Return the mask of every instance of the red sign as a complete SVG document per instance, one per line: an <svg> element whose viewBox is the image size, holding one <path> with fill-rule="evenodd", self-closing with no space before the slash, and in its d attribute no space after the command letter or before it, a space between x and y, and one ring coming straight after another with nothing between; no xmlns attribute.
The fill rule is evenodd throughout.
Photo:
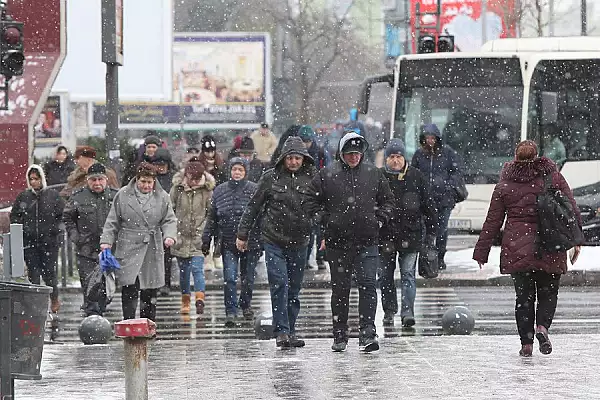
<svg viewBox="0 0 600 400"><path fill-rule="evenodd" d="M485 29L485 41L509 37L515 37L516 33L515 8L515 0L487 0L486 16L482 16L482 0L441 0L440 34L449 34L455 37L456 51L478 51L482 46L484 39L483 33ZM416 4L420 4L420 20L421 33L430 33L435 32L437 20L437 0L411 0L411 26L414 38L416 36ZM413 42L413 51L416 47Z"/></svg>
<svg viewBox="0 0 600 400"><path fill-rule="evenodd" d="M0 207L11 205L18 193L26 187L25 172L33 153L33 129L66 54L66 26L65 22L66 8L66 0L29 0L25 1L8 1L8 13L15 21L24 22L25 54L26 59L23 76L15 77L10 81L9 111L0 111L0 183ZM44 18L40 18L40 10L43 10Z"/></svg>

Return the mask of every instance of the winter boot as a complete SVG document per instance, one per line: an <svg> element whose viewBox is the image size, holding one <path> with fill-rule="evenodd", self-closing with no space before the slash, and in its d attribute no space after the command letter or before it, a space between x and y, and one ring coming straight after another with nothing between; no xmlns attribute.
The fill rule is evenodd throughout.
<svg viewBox="0 0 600 400"><path fill-rule="evenodd" d="M533 349L533 345L531 344L523 344L520 351L519 350L519 355L522 357L532 357Z"/></svg>
<svg viewBox="0 0 600 400"><path fill-rule="evenodd" d="M290 346L295 348L304 347L305 345L305 341L301 339L300 339L294 334L292 335L290 335Z"/></svg>
<svg viewBox="0 0 600 400"><path fill-rule="evenodd" d="M249 307L242 310L243 316L245 320L252 321L254 318L254 312L251 307Z"/></svg>
<svg viewBox="0 0 600 400"><path fill-rule="evenodd" d="M406 317L402 317L402 326L406 328L407 328L411 327L415 325L415 318L412 316L404 316Z"/></svg>
<svg viewBox="0 0 600 400"><path fill-rule="evenodd" d="M285 348L290 348L291 346L290 337L287 333L282 333L277 336L276 341L276 347Z"/></svg>
<svg viewBox="0 0 600 400"><path fill-rule="evenodd" d="M359 351L367 353L379 350L379 344L377 338L377 334L373 333L366 334L360 335L359 340Z"/></svg>
<svg viewBox="0 0 600 400"><path fill-rule="evenodd" d="M334 331L334 342L332 346L332 351L337 352L341 352L345 351L347 346L348 340L348 336L346 331L339 330L341 331Z"/></svg>
<svg viewBox="0 0 600 400"><path fill-rule="evenodd" d="M181 309L181 313L184 314L188 314L190 313L190 309L191 295L189 294L182 294L182 297L181 302L182 300Z"/></svg>
<svg viewBox="0 0 600 400"><path fill-rule="evenodd" d="M538 325L536 329L536 333L535 335L538 340L539 344L539 349L542 354L547 355L552 353L552 345L549 339L548 331L546 327Z"/></svg>
<svg viewBox="0 0 600 400"><path fill-rule="evenodd" d="M386 326L393 326L394 324L394 317L395 313L391 311L385 311L384 314L383 321L383 325Z"/></svg>
<svg viewBox="0 0 600 400"><path fill-rule="evenodd" d="M204 313L205 299L205 293L203 292L195 292L195 299L196 313L199 315Z"/></svg>

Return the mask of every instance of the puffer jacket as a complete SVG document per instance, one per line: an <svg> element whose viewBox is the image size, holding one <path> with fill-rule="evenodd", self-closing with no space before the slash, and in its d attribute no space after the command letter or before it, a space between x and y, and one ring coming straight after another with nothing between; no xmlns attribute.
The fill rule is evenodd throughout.
<svg viewBox="0 0 600 400"><path fill-rule="evenodd" d="M47 188L45 175L42 167L34 164L27 169L26 176L28 189L20 193L17 197L11 209L10 218L11 223L19 224L23 224L23 235L24 247L41 246L57 246L60 231L59 226L62 221L63 210L65 205L64 201L60 197L57 191ZM41 178L42 184L41 189L36 191L30 186L28 177L31 170L36 170Z"/></svg>
<svg viewBox="0 0 600 400"><path fill-rule="evenodd" d="M204 173L204 181L200 187L192 188L187 184L187 179L184 177L182 182L173 186L170 192L171 201L177 220L178 236L176 244L172 247L171 252L174 256L185 258L189 258L202 255L202 235L210 205L210 201L215 187L215 181L211 174Z"/></svg>
<svg viewBox="0 0 600 400"><path fill-rule="evenodd" d="M540 157L532 161L514 161L506 163L501 173L500 182L495 186L487 216L473 254L473 259L482 263L487 263L490 250L493 242L498 235L503 224L506 219L501 248L500 263L500 271L504 274L540 270L554 274L561 274L567 271L566 252L548 253L542 253L541 260L537 255L537 223L538 219L536 203L537 197L544 189L543 175L552 175L552 187L557 188L568 197L581 225L581 218L570 188L554 162L546 157Z"/></svg>
<svg viewBox="0 0 600 400"><path fill-rule="evenodd" d="M64 211L63 216L63 220L70 239L76 246L77 255L88 258L97 260L100 249L100 237L114 198L119 191L108 186L103 193L95 193L87 187L74 191Z"/></svg>
<svg viewBox="0 0 600 400"><path fill-rule="evenodd" d="M363 162L364 156L357 167L352 168L340 159L319 172L312 181L309 190L310 199L306 204L309 215L321 214L321 224L323 228L327 247L337 249L344 249L359 246L367 247L378 244L380 225L387 224L390 218L393 205L393 196L387 180L381 172L373 165ZM338 148L339 155L346 142L355 139L366 140L355 132L345 134L340 141Z"/></svg>
<svg viewBox="0 0 600 400"><path fill-rule="evenodd" d="M307 200L309 184L316 172L312 159L299 137L291 137L286 140L280 156L273 169L266 171L258 182L258 188L249 203L242 217L238 230L237 237L242 240L248 240L252 228L262 212L261 231L263 241L284 248L295 248L308 245L313 222L304 209L303 204ZM287 155L294 153L304 155L304 161L302 167L294 174L284 167L284 160Z"/></svg>
<svg viewBox="0 0 600 400"><path fill-rule="evenodd" d="M217 237L219 232L221 235L222 247L229 250L235 250L236 234L243 213L257 189L258 185L246 179L238 181L230 180L218 186L214 191L211 202L209 213L204 231L202 240L205 245L210 243L213 237ZM261 248L260 233L259 224L255 224L249 235L249 241L248 246L250 250L257 250ZM247 170L251 168L247 160L235 157L230 160L229 166L242 162Z"/></svg>
<svg viewBox="0 0 600 400"><path fill-rule="evenodd" d="M46 175L46 179L49 186L67 183L68 176L73 172L75 168L75 164L71 158L67 158L64 162L59 162L55 160L48 162L44 165L44 171Z"/></svg>

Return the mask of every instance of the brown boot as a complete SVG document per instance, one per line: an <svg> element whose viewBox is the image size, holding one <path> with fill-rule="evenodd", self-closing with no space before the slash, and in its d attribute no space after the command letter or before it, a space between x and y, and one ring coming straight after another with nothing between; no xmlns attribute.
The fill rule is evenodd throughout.
<svg viewBox="0 0 600 400"><path fill-rule="evenodd" d="M58 298L54 299L51 299L51 312L56 313L60 310L60 305L61 305L58 299Z"/></svg>
<svg viewBox="0 0 600 400"><path fill-rule="evenodd" d="M190 309L191 295L189 294L183 294L182 297L181 313L184 314L188 314L190 313Z"/></svg>
<svg viewBox="0 0 600 400"><path fill-rule="evenodd" d="M195 299L196 313L198 314L202 314L204 313L204 309L205 303L204 304L205 297L205 293L203 292L195 292Z"/></svg>

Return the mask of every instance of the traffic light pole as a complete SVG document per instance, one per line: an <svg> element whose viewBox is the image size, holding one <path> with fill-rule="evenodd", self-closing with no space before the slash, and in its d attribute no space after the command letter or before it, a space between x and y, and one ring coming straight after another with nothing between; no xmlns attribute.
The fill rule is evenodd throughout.
<svg viewBox="0 0 600 400"><path fill-rule="evenodd" d="M118 138L119 112L118 68L118 64L112 63L106 63L106 127L105 131L107 158L108 166L114 170L120 179L120 150Z"/></svg>

